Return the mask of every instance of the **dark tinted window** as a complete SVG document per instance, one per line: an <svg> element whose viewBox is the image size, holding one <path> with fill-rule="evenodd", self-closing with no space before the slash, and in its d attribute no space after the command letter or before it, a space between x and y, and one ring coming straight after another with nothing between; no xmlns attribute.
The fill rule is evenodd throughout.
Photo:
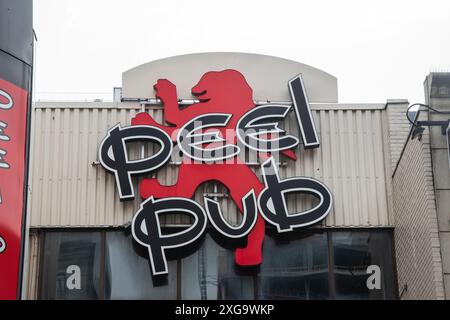
<svg viewBox="0 0 450 320"><path fill-rule="evenodd" d="M390 238L388 233L380 232L334 232L332 236L334 259L334 271L336 287L336 299L395 299L395 282L393 261ZM372 289L369 289L368 281L372 283ZM373 287L375 285L379 287Z"/></svg>
<svg viewBox="0 0 450 320"><path fill-rule="evenodd" d="M105 299L176 299L177 290L176 286L177 268L177 261L168 261L168 268L169 273L167 277L161 277L157 279L152 279L148 257L148 253L140 247L133 244L131 235L121 231L115 232L106 232L106 239L105 270L105 283L107 288L105 295Z"/></svg>
<svg viewBox="0 0 450 320"><path fill-rule="evenodd" d="M225 249L221 247L207 234L204 242L198 250L191 255L182 259L182 278L181 276L182 299L208 300L237 299L254 299L254 276L242 274L234 262L234 251Z"/></svg>
<svg viewBox="0 0 450 320"><path fill-rule="evenodd" d="M263 262L260 273L258 275L258 288L257 299L329 299L329 273L328 258L327 237L327 233L307 234L293 238L293 239L281 241L267 236L264 243L263 258Z"/></svg>
<svg viewBox="0 0 450 320"><path fill-rule="evenodd" d="M40 297L46 299L270 299L396 299L396 289L392 245L392 233L388 231L308 231L292 233L287 236L269 233L264 240L262 265L257 268L242 268L235 264L234 250L222 248L208 233L191 252L184 252L185 256L168 262L169 275L152 278L146 249L136 244L129 233L122 229L113 231L73 232L47 232L43 249L40 288Z"/></svg>
<svg viewBox="0 0 450 320"><path fill-rule="evenodd" d="M50 232L45 234L45 243L43 252L44 258L42 269L41 296L44 299L98 299L100 296L100 284L99 280L100 274L99 264L100 246L100 232Z"/></svg>

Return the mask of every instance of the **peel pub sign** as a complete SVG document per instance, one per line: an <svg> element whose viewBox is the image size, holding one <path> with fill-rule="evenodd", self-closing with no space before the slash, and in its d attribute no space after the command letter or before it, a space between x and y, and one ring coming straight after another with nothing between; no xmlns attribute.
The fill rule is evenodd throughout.
<svg viewBox="0 0 450 320"><path fill-rule="evenodd" d="M279 233L286 233L318 223L328 215L332 206L332 194L322 182L309 177L291 177L281 180L275 159L282 156L296 161L295 148L300 148L300 138L304 148L318 148L320 144L301 74L286 82L293 103L273 103L254 105L252 89L239 71L228 69L227 70L206 72L192 89L192 94L198 98L194 103L186 107L180 108L175 85L166 79L159 79L154 86L156 97L163 103L165 125L157 122L146 112L139 113L131 121L131 126L116 125L109 129L99 148L99 159L102 166L114 175L120 199L124 201L135 199L132 176L146 175L139 187L140 196L144 199L132 220L131 229L134 241L147 249L153 276L168 274L166 250L185 249L201 238L208 225L227 240L240 239L242 245L235 248L235 263L241 266L255 266L262 263L262 247L267 223ZM239 225L232 225L225 218L220 204L213 199L205 196L202 204L192 200L196 190L203 182L214 181L222 184L228 189L229 195L242 215L242 220ZM149 178L150 174L167 164L176 152L182 156L176 185L162 186L156 178ZM191 216L191 224L177 232L164 234L160 223L161 215L180 214ZM287 194L307 194L317 198L316 205L301 212L289 212L287 206ZM127 153L127 145L133 142L152 142L158 146L158 151L151 155L135 160L129 160ZM261 161L261 177L257 175L242 158L244 152L255 152ZM282 128L282 123L290 111L295 113L296 123L300 137L294 136Z"/></svg>

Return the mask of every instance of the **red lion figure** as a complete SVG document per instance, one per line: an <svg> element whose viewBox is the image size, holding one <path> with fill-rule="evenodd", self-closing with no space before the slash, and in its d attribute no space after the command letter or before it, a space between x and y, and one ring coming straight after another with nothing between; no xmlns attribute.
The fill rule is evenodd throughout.
<svg viewBox="0 0 450 320"><path fill-rule="evenodd" d="M147 113L139 113L132 120L132 125L151 125L162 129L176 141L177 131L186 123L196 117L208 113L220 113L233 114L225 127L217 128L228 143L236 144L236 135L230 137L224 133L231 130L235 133L236 124L243 115L254 107L252 90L243 75L237 71L228 69L220 72L206 72L192 90L192 94L198 97L199 102L183 109L179 109L176 87L169 80L163 79L158 80L154 86L156 97L162 101L164 108L164 118L171 126L160 125ZM141 197L145 199L151 196L156 198L175 197L181 197L192 198L198 186L205 182L214 181L222 183L229 191L231 198L242 213L242 198L253 188L257 198L264 186L252 170L236 156L232 161L210 164L195 162L184 156L179 171L177 183L171 186L162 186L156 178L145 179L141 182L140 189ZM265 222L259 213L255 226L248 235L246 247L236 249L235 260L238 265L245 266L252 266L262 264L262 245L265 233ZM295 161L295 153L290 149L282 153Z"/></svg>

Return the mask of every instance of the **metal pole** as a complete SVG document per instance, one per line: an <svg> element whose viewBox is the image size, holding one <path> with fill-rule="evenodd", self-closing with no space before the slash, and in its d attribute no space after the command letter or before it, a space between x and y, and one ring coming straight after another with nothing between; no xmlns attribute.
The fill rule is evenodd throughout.
<svg viewBox="0 0 450 320"><path fill-rule="evenodd" d="M122 98L121 102L137 102L144 105L162 105L162 101L160 99L152 98L147 99L131 98ZM254 101L254 105L272 104L287 105L291 106L294 104L290 101ZM195 104L201 102L197 99L179 99L177 104L184 106Z"/></svg>

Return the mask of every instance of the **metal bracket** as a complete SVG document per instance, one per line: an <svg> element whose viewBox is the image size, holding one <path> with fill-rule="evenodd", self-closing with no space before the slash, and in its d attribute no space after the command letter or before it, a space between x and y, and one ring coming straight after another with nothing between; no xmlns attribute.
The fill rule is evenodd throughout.
<svg viewBox="0 0 450 320"><path fill-rule="evenodd" d="M411 139L413 140L417 135L419 140L420 141L424 130L425 130L424 126L440 126L442 135L446 135L446 130L450 123L450 118L449 120L441 121L417 121L415 124L415 128L413 129Z"/></svg>
<svg viewBox="0 0 450 320"><path fill-rule="evenodd" d="M418 127L419 126L441 126L441 131L444 136L446 134L446 130L450 122L450 118L449 120L443 121L419 121L416 123Z"/></svg>
<svg viewBox="0 0 450 320"><path fill-rule="evenodd" d="M440 111L433 108L428 105L421 103L416 103L409 106L406 111L406 117L412 126L412 130L411 139L412 141L417 135L420 142L422 135L424 131L424 126L441 126L441 131L442 135L447 135L447 129L450 123L450 119L442 121L417 121L418 117L422 107L427 109L427 111L433 111L439 114L450 114L450 111ZM416 106L418 106L414 119L410 119L409 114L411 109Z"/></svg>

